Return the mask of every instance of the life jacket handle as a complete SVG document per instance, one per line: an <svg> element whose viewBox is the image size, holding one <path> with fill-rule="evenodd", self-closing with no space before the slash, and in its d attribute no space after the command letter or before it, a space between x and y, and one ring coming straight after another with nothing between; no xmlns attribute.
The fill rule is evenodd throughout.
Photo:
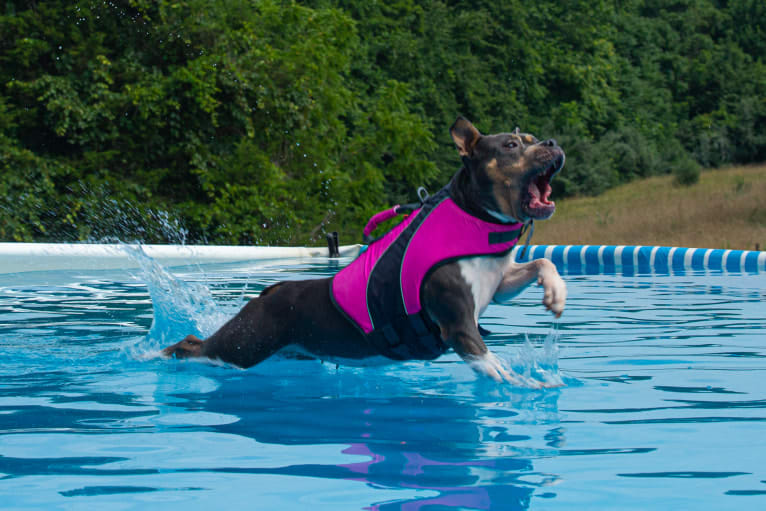
<svg viewBox="0 0 766 511"><path fill-rule="evenodd" d="M393 207L375 214L371 217L363 231L363 241L366 245L372 243L376 239L372 236L372 232L378 227L378 225L399 215L407 215L416 209L420 207L420 204L405 204L403 205L397 205Z"/></svg>

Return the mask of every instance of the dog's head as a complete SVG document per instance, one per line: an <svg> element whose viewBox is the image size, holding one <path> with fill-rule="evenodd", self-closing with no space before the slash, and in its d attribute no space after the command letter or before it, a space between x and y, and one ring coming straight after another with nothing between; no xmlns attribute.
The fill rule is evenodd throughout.
<svg viewBox="0 0 766 511"><path fill-rule="evenodd" d="M565 153L553 139L542 141L530 134L515 132L490 135L482 135L467 119L459 117L449 130L469 174L481 208L499 220L525 222L530 219L547 219L555 212L555 203L549 199L551 191L550 180L564 167Z"/></svg>

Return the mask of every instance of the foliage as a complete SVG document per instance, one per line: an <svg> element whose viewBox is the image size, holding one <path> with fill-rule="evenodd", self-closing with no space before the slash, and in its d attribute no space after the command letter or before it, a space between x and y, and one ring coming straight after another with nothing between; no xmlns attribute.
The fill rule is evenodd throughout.
<svg viewBox="0 0 766 511"><path fill-rule="evenodd" d="M424 183L436 173L427 157L433 143L423 121L405 108L408 87L391 79L367 98L356 95L347 81L347 70L358 43L353 21L337 9L312 9L289 2L232 0L224 2L132 0L128 2L40 2L25 9L11 2L0 23L4 43L0 54L2 93L0 124L5 136L2 147L4 222L0 235L7 239L81 238L96 235L88 226L103 214L97 209L116 202L135 214L138 223L152 211L165 210L185 224L191 239L230 243L302 242L318 234L328 222L350 224L401 194L401 187ZM153 242L163 238L162 232L134 234ZM388 180L400 184L400 188L384 186Z"/></svg>
<svg viewBox="0 0 766 511"><path fill-rule="evenodd" d="M696 183L699 181L701 170L701 166L694 159L687 155L684 155L676 162L673 168L674 182L679 185L688 186Z"/></svg>
<svg viewBox="0 0 766 511"><path fill-rule="evenodd" d="M354 242L368 215L390 204L413 201L416 186L439 187L460 165L446 130L459 113L470 118L486 133L521 128L542 138L555 137L567 151L567 168L554 183L558 195L595 194L634 178L673 172L679 182L692 182L700 167L766 160L766 8L761 0L668 0L496 2L485 0L398 0L394 2L343 0L80 0L10 0L0 14L0 240L97 239L107 236L154 241L205 241L219 243L308 243L330 230L341 230L343 239Z"/></svg>

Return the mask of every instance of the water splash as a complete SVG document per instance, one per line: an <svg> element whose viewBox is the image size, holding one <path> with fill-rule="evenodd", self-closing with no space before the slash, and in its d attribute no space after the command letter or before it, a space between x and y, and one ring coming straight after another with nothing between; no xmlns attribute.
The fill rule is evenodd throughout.
<svg viewBox="0 0 766 511"><path fill-rule="evenodd" d="M504 358L504 362L512 369L526 380L537 381L551 387L563 386L564 382L560 373L558 364L559 354L558 341L561 333L554 329L549 332L543 342L542 350L536 349L525 334L525 342L514 356Z"/></svg>
<svg viewBox="0 0 766 511"><path fill-rule="evenodd" d="M490 351L480 356L467 360L468 365L478 373L486 376L495 381L507 383L514 387L534 389L559 387L565 384L558 370L558 349L557 344L558 334L554 329L545 339L542 353L532 345L528 338L515 355L511 356L507 354L500 356Z"/></svg>
<svg viewBox="0 0 766 511"><path fill-rule="evenodd" d="M153 321L149 332L145 338L131 349L131 355L140 358L155 358L161 348L178 341L190 333L202 338L214 333L231 315L231 311L225 310L216 303L209 288L198 282L186 282L175 277L152 258L145 253L141 245L122 245L121 249L130 257L139 264L140 270L139 278L147 285L151 298L153 310Z"/></svg>
<svg viewBox="0 0 766 511"><path fill-rule="evenodd" d="M189 241L189 231L185 228L181 219L167 211L155 209L123 199L118 200L105 197L109 195L102 189L93 190L82 187L81 194L95 206L80 213L79 224L75 225L76 230L74 234L77 239L86 239L88 243L119 243L134 239L138 243L166 243L184 245Z"/></svg>

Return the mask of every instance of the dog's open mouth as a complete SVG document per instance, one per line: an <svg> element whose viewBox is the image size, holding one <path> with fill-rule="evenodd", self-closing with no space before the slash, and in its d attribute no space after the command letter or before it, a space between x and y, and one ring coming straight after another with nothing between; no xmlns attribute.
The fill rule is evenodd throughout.
<svg viewBox="0 0 766 511"><path fill-rule="evenodd" d="M563 155L559 155L551 160L544 166L530 172L525 178L523 190L522 208L532 219L545 219L550 217L555 211L555 202L549 199L552 191L551 181L556 174L560 171L563 166L564 160Z"/></svg>

